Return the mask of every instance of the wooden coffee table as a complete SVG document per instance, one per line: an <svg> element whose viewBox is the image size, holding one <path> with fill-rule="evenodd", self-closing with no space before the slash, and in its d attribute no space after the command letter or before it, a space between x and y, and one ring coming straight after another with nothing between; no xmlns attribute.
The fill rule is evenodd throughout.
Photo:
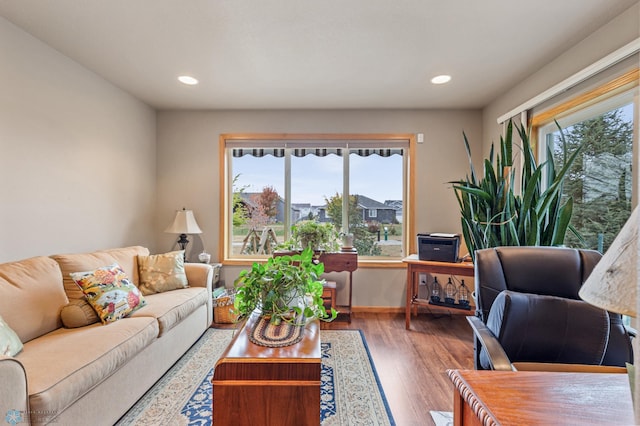
<svg viewBox="0 0 640 426"><path fill-rule="evenodd" d="M320 391L321 369L320 330L318 320L307 325L304 331L303 338L298 344L280 348L270 348L257 345L249 341L249 332L258 319L258 315L252 315L236 334L226 350L216 364L212 381L213 387L213 425L245 424L260 425L320 425Z"/></svg>

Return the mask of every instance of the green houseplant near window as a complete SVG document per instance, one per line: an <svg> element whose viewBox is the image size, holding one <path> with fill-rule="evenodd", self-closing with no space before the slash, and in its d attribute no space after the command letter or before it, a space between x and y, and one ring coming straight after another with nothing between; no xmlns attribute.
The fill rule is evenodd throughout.
<svg viewBox="0 0 640 426"><path fill-rule="evenodd" d="M471 159L471 153L467 137L463 134L470 165L470 174L463 180L452 182L461 212L462 232L473 260L475 261L475 250L500 246L555 246L562 245L568 228L578 235L570 225L573 205L573 201L570 196L563 205L561 202L564 178L580 150L576 150L571 157L566 160L560 170L555 169L552 151L547 147L547 161L538 165L531 146L529 135L523 125L515 126L522 143L522 165L520 190L518 194L514 191L515 171L513 167L513 123L509 121L505 137L500 139L500 151L497 155L494 168L494 150L492 145L489 158L484 160L484 175L480 179L476 174ZM548 183L544 191L543 171L546 171Z"/></svg>
<svg viewBox="0 0 640 426"><path fill-rule="evenodd" d="M336 318L337 312L332 307L330 316L326 311L322 299L323 281L319 278L324 271L324 263L314 261L312 249L307 248L300 254L270 257L265 264L255 262L250 270L243 270L235 281L236 293L234 305L235 310L241 318L249 316L257 307L261 308L261 316L270 317L271 324L280 324L283 320L293 324L305 325L300 320L303 316L306 321L316 318L327 321L331 321Z"/></svg>
<svg viewBox="0 0 640 426"><path fill-rule="evenodd" d="M340 248L339 235L334 225L328 222L320 222L311 220L302 220L291 226L291 238L280 245L279 247L291 250L311 248L313 250L325 251L330 252L336 251Z"/></svg>

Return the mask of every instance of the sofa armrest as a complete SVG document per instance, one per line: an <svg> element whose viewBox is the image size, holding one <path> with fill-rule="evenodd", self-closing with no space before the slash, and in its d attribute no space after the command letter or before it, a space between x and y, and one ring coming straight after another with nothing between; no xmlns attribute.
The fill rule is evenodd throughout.
<svg viewBox="0 0 640 426"><path fill-rule="evenodd" d="M0 355L0 413L4 416L13 413L20 417L18 422L21 424L30 424L29 415L28 416L29 409L27 383L26 373L21 362L15 358Z"/></svg>
<svg viewBox="0 0 640 426"><path fill-rule="evenodd" d="M185 263L185 271L189 285L189 286L194 287L206 287L210 291L212 291L213 268L211 265L202 263Z"/></svg>
<svg viewBox="0 0 640 426"><path fill-rule="evenodd" d="M509 371L513 371L514 369L509 359L498 340L492 332L478 317L472 316L466 316L467 320L471 326L476 337L480 342L483 348L487 351L489 360L493 370Z"/></svg>
<svg viewBox="0 0 640 426"><path fill-rule="evenodd" d="M185 271L189 285L192 287L203 287L207 289L208 296L207 300L208 312L208 321L210 325L213 321L212 287L214 271L212 266L208 264L198 263L185 263Z"/></svg>

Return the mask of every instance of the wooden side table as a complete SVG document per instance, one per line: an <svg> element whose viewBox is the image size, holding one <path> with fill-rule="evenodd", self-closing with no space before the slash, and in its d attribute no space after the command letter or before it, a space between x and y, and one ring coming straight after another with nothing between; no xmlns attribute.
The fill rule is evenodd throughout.
<svg viewBox="0 0 640 426"><path fill-rule="evenodd" d="M254 424L279 426L320 425L321 348L319 324L317 320L307 325L304 331L303 339L297 344L280 348L272 348L256 345L249 340L249 332L259 317L254 313L237 333L216 364L212 381L213 389L213 425L244 425Z"/></svg>
<svg viewBox="0 0 640 426"><path fill-rule="evenodd" d="M627 374L599 373L538 372L528 371L520 372L457 370L446 371L454 385L454 425L481 425L486 426L505 425L634 425L634 415L629 382Z"/></svg>
<svg viewBox="0 0 640 426"><path fill-rule="evenodd" d="M429 300L418 298L419 279L418 277L419 273L426 273L443 274L474 277L474 266L472 262L464 262L456 263L432 261L421 261L416 253L403 259L403 262L407 264L407 279L406 296L405 315L406 329L410 330L411 312L412 308L416 306L426 306L435 311L444 311L448 312L456 309L438 306L429 304ZM472 315L474 311L473 305L470 310L462 310L459 312Z"/></svg>
<svg viewBox="0 0 640 426"><path fill-rule="evenodd" d="M349 277L348 282L348 305L339 305L335 308L340 312L339 317L346 317L347 321L351 323L352 299L352 285L353 287L352 275L353 271L357 270L358 266L357 251L351 251L347 252L341 252L321 253L319 259L320 261L324 263L325 272L347 272Z"/></svg>
<svg viewBox="0 0 640 426"><path fill-rule="evenodd" d="M210 263L208 264L212 266L213 270L212 286L213 288L217 287L220 282L220 278L222 265L221 263Z"/></svg>

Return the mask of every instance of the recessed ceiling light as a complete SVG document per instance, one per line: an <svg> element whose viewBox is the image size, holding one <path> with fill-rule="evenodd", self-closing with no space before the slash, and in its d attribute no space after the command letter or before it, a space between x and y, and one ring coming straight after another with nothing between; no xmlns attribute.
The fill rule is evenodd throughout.
<svg viewBox="0 0 640 426"><path fill-rule="evenodd" d="M198 84L198 80L195 78L190 76L184 75L183 76L179 76L178 79L181 83L188 85L194 85Z"/></svg>
<svg viewBox="0 0 640 426"><path fill-rule="evenodd" d="M449 75L439 75L435 77L434 76L431 80L431 83L436 84L443 84L447 83L451 80L451 76Z"/></svg>

